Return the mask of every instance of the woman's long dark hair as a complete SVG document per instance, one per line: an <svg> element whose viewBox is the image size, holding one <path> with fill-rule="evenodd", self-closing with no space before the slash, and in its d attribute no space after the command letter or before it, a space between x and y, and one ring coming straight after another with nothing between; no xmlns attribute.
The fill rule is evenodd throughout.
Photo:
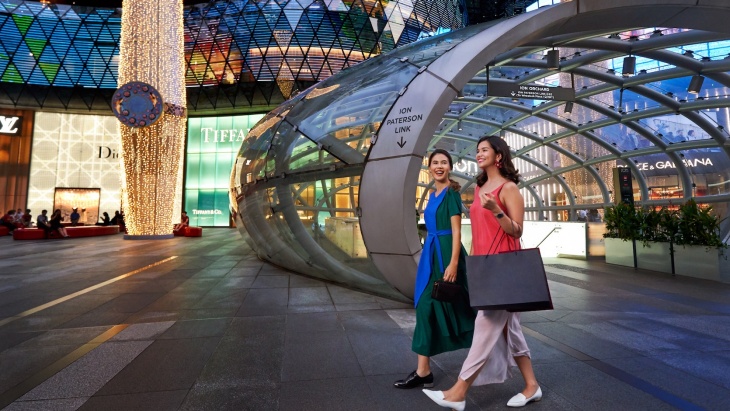
<svg viewBox="0 0 730 411"><path fill-rule="evenodd" d="M495 152L495 159L497 154L501 155L501 161L502 167L499 168L500 174L508 180L518 184L520 176L512 161L510 149L506 142L498 136L485 136L480 138L477 144L477 148L482 142L487 141ZM477 176L476 181L478 186L481 187L487 182L487 176L484 170Z"/></svg>
<svg viewBox="0 0 730 411"><path fill-rule="evenodd" d="M444 155L447 159L450 167L450 171L453 171L453 160L450 154L447 150L441 149L436 149L429 155L429 168L433 157L438 154ZM450 178L451 185L450 186L451 189L457 192L461 190L461 185L454 180Z"/></svg>

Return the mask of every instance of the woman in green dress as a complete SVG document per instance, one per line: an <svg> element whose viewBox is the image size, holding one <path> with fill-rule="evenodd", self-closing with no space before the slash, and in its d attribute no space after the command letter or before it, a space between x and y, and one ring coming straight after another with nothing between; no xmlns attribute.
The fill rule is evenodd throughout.
<svg viewBox="0 0 730 411"><path fill-rule="evenodd" d="M417 369L404 379L394 382L395 388L433 387L433 377L430 367L430 357L441 353L470 347L474 328L475 313L469 305L467 298L454 302L444 302L432 299L431 294L434 282L440 280L458 283L467 289L465 250L461 243L461 216L462 202L459 192L451 187L452 183L449 177L453 164L450 154L446 150L438 149L429 156L429 172L434 180L436 191L430 194L424 217L428 233L419 264L414 295L414 300L416 307L416 324L412 346L412 350L418 355Z"/></svg>

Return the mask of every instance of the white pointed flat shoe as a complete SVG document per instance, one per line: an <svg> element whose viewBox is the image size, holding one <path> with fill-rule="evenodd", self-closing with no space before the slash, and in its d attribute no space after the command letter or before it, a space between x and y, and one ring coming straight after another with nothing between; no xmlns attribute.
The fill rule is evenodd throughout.
<svg viewBox="0 0 730 411"><path fill-rule="evenodd" d="M521 393L519 393L510 399L507 404L508 407L523 407L530 402L534 401L536 402L541 400L542 396L541 388L539 386L537 390L531 397L527 398Z"/></svg>
<svg viewBox="0 0 730 411"><path fill-rule="evenodd" d="M457 411L464 411L465 407L465 401L456 402L444 400L444 396L443 391L435 391L425 389L421 390L433 401L438 405L445 408L450 408Z"/></svg>

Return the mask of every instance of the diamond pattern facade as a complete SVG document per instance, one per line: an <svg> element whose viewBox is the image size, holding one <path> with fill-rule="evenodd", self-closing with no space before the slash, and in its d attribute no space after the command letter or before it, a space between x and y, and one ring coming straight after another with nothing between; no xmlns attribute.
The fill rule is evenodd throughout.
<svg viewBox="0 0 730 411"><path fill-rule="evenodd" d="M187 92L190 110L199 114L230 111L261 111L279 103L315 83L370 57L433 34L463 27L465 23L464 0L354 0L346 1L298 0L247 1L223 1L187 6L184 11ZM111 93L117 86L121 21L121 9L81 7L25 1L0 0L0 104L33 108L75 109L108 112Z"/></svg>

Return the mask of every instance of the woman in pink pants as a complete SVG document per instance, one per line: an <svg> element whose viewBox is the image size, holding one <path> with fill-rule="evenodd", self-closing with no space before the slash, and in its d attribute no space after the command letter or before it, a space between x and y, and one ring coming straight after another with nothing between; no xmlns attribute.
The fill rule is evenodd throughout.
<svg viewBox="0 0 730 411"><path fill-rule="evenodd" d="M534 374L529 352L519 321L519 314L501 310L480 310L477 315L472 346L455 385L446 391L423 390L432 400L443 407L464 410L467 391L471 386L502 382L509 377L509 367L515 365L519 367L525 381L525 388L506 404L511 407L522 407L532 401L539 401L543 396ZM487 136L480 139L477 146L476 161L482 172L477 178L474 200L470 209L472 229L472 249L470 255L484 255L519 249L524 213L524 202L517 186L519 175L512 162L509 147L499 136Z"/></svg>

